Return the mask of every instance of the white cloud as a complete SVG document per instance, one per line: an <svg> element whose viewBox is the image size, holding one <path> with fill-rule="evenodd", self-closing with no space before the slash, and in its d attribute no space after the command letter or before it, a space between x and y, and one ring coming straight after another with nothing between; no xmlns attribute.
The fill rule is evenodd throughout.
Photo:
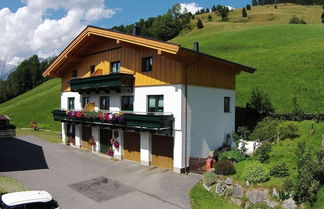
<svg viewBox="0 0 324 209"><path fill-rule="evenodd" d="M56 55L81 31L85 28L85 26L103 18L111 18L119 9L114 9L106 8L103 0L25 0L23 1L26 5L20 8L16 12L12 12L7 8L0 9L0 61L1 61L7 64L17 64L25 58L37 53L41 57L46 57ZM66 12L65 16L59 19L52 19L46 18L46 12L49 9L64 9Z"/></svg>
<svg viewBox="0 0 324 209"><path fill-rule="evenodd" d="M184 12L186 9L189 13L190 11L193 15L194 14L199 10L203 9L203 7L200 7L197 3L193 2L191 3L180 3L181 8L181 12Z"/></svg>
<svg viewBox="0 0 324 209"><path fill-rule="evenodd" d="M234 10L237 9L231 6L225 6L228 7L229 10Z"/></svg>

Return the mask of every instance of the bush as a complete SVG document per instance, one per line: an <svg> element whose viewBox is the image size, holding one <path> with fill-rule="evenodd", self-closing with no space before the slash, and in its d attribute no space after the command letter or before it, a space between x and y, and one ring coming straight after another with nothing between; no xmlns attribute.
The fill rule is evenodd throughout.
<svg viewBox="0 0 324 209"><path fill-rule="evenodd" d="M200 29L204 28L204 26L201 20L202 19L198 19L197 24L197 28Z"/></svg>
<svg viewBox="0 0 324 209"><path fill-rule="evenodd" d="M247 10L251 10L251 5L249 4L247 4L246 7Z"/></svg>
<svg viewBox="0 0 324 209"><path fill-rule="evenodd" d="M267 142L264 143L260 146L262 147L259 147L256 151L256 156L258 160L262 163L266 162L270 157L269 152L270 154L271 148L271 143Z"/></svg>
<svg viewBox="0 0 324 209"><path fill-rule="evenodd" d="M282 164L278 164L272 167L270 171L270 176L279 177L284 177L289 176L289 170L286 164L284 163L280 163Z"/></svg>
<svg viewBox="0 0 324 209"><path fill-rule="evenodd" d="M265 182L269 180L269 173L264 167L262 164L255 163L250 165L245 168L242 175L242 179L251 183L256 183Z"/></svg>
<svg viewBox="0 0 324 209"><path fill-rule="evenodd" d="M246 140L248 140L251 133L249 129L247 127L241 126L237 128L237 131L232 133L231 136L236 144L237 147L239 143L240 138L241 139Z"/></svg>
<svg viewBox="0 0 324 209"><path fill-rule="evenodd" d="M219 156L219 160L221 161L225 160L229 160L237 162L243 161L245 158L244 154L239 150L233 150L225 152L224 152Z"/></svg>
<svg viewBox="0 0 324 209"><path fill-rule="evenodd" d="M248 103L246 104L247 108L252 109L254 109L259 115L263 117L269 115L269 114L274 112L274 109L269 97L268 94L267 94L259 89L253 89L251 93L251 97L249 99Z"/></svg>
<svg viewBox="0 0 324 209"><path fill-rule="evenodd" d="M254 130L250 136L250 140L258 140L263 141L271 138L275 136L277 133L276 131L278 126L280 123L281 122L277 119L273 119L268 117L266 118L265 118L257 124Z"/></svg>
<svg viewBox="0 0 324 209"><path fill-rule="evenodd" d="M223 161L219 161L214 164L214 166L216 174L223 175L230 175L235 173L235 169L232 162L228 160L221 160Z"/></svg>
<svg viewBox="0 0 324 209"><path fill-rule="evenodd" d="M203 182L204 182L206 186L210 186L216 183L216 181L218 178L217 174L213 172L205 172L203 175Z"/></svg>
<svg viewBox="0 0 324 209"><path fill-rule="evenodd" d="M306 22L302 19L295 16L290 19L289 24L306 24Z"/></svg>
<svg viewBox="0 0 324 209"><path fill-rule="evenodd" d="M294 138L298 136L297 132L298 134L298 126L293 122L285 122L287 123L283 123L278 126L278 132L280 132L279 135L280 139L293 138Z"/></svg>

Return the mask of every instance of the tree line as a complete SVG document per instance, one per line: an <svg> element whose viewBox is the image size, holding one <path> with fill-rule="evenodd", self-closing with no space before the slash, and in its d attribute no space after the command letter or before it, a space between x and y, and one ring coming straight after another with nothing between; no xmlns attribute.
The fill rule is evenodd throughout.
<svg viewBox="0 0 324 209"><path fill-rule="evenodd" d="M37 55L33 55L32 57L26 59L18 65L17 69L9 74L6 81L0 80L0 104L11 99L32 89L43 82L46 79L41 75L54 59L55 58L50 58L40 61Z"/></svg>
<svg viewBox="0 0 324 209"><path fill-rule="evenodd" d="M253 6L262 5L270 4L285 3L291 3L305 5L324 5L324 0L252 0L252 4Z"/></svg>
<svg viewBox="0 0 324 209"><path fill-rule="evenodd" d="M121 25L112 27L111 29L114 30L130 34L132 34L134 26L139 26L141 29L139 35L144 37L157 39L159 40L166 41L171 39L177 36L181 30L183 30L190 23L190 19L193 15L189 12L185 11L181 13L181 8L180 4L176 4L164 14L156 17L151 17L145 20L141 19L137 22L133 24L126 25Z"/></svg>

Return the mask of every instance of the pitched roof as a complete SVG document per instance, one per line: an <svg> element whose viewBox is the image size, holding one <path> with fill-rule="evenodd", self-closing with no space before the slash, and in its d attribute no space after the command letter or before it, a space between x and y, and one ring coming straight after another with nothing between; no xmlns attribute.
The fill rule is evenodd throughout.
<svg viewBox="0 0 324 209"><path fill-rule="evenodd" d="M193 56L199 58L203 58L208 59L212 61L221 62L232 66L236 68L241 71L252 73L256 71L256 69L248 66L243 65L220 58L199 52L184 48L177 44L141 37L136 35L128 34L112 30L97 27L93 26L87 26L64 50L60 53L50 66L43 72L43 76L49 76L62 66L62 64L70 59L73 59L73 55L72 51L77 47L88 40L92 36L97 36L107 38L114 39L118 42L123 42L137 45L157 50L161 53L165 53L174 55L185 56Z"/></svg>

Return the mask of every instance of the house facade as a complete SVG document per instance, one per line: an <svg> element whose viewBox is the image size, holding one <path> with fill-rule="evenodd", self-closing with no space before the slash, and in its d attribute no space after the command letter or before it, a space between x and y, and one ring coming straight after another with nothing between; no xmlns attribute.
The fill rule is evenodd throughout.
<svg viewBox="0 0 324 209"><path fill-rule="evenodd" d="M11 120L7 115L1 114L0 115L0 138L7 137L11 137L16 136L16 128L15 126L10 124L10 120Z"/></svg>
<svg viewBox="0 0 324 209"><path fill-rule="evenodd" d="M205 158L209 150L213 150L228 142L230 133L234 131L235 113L235 76L242 71L253 73L255 69L195 51L183 48L179 45L149 39L100 28L88 26L67 46L42 75L49 77L62 78L61 107L53 111L54 119L62 122L62 142L69 140L76 147L89 150L96 153L107 154L119 159L130 160L148 166L154 166L172 169L176 172L183 172L190 167L189 162L190 158Z"/></svg>

